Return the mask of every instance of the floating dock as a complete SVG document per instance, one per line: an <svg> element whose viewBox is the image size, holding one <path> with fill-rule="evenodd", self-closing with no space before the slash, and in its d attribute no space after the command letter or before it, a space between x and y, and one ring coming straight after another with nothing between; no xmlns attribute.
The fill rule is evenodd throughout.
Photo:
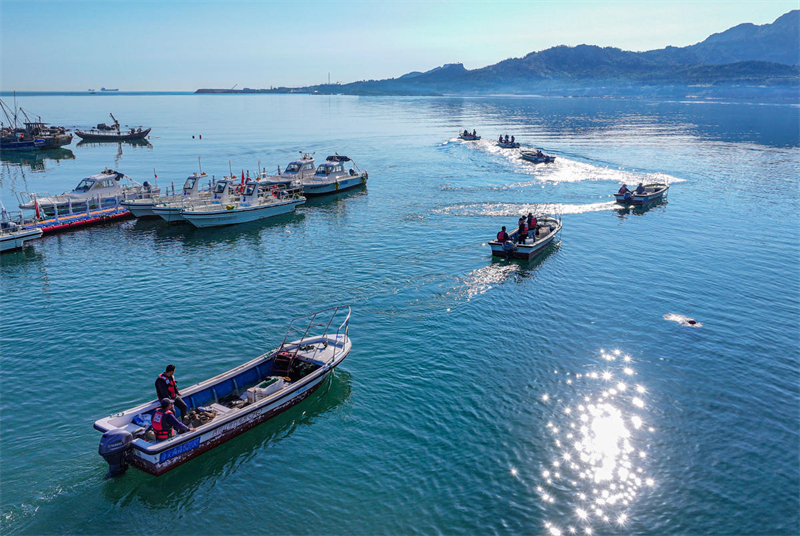
<svg viewBox="0 0 800 536"><path fill-rule="evenodd" d="M28 228L38 227L46 234L58 232L81 227L99 224L112 221L131 218L132 214L126 209L120 206L114 206L109 208L83 211L78 213L68 214L63 216L59 215L33 223L29 223L24 226Z"/></svg>

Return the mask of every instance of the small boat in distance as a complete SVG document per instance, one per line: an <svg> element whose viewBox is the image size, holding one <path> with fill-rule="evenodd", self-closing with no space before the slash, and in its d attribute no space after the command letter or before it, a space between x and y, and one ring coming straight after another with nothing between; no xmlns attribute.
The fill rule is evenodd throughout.
<svg viewBox="0 0 800 536"><path fill-rule="evenodd" d="M481 138L474 129L471 135L466 129L462 132L460 132L458 138L467 141L476 141L481 139Z"/></svg>
<svg viewBox="0 0 800 536"><path fill-rule="evenodd" d="M113 115L109 114L114 122L114 124L110 126L104 123L98 124L96 128L87 130L75 130L75 134L83 140L90 141L124 141L142 139L149 135L151 128L142 129L142 127L132 128L122 131L119 123Z"/></svg>
<svg viewBox="0 0 800 536"><path fill-rule="evenodd" d="M228 371L192 386L180 389L182 397L190 410L198 410L212 417L192 431L160 441L147 440L148 421L160 406L160 401L154 400L98 420L93 427L103 433L98 452L109 464L108 477L122 475L130 465L147 473L158 476L266 421L305 399L317 390L351 351L352 345L349 335L350 308L341 305L292 320L280 346ZM337 325L336 333L330 333L332 324Z"/></svg>
<svg viewBox="0 0 800 536"><path fill-rule="evenodd" d="M117 88L112 89L108 88L102 87L101 90L103 92L117 92L120 90Z"/></svg>
<svg viewBox="0 0 800 536"><path fill-rule="evenodd" d="M521 158L527 161L534 163L551 163L555 161L556 157L552 155L545 154L540 150L536 151L526 151L521 154Z"/></svg>
<svg viewBox="0 0 800 536"><path fill-rule="evenodd" d="M538 219L533 238L528 238L525 243L518 243L518 228L509 234L509 240L502 242L496 239L488 242L491 248L493 256L508 258L515 258L528 260L540 253L556 238L562 227L562 223L560 217L552 216L545 216Z"/></svg>
<svg viewBox="0 0 800 536"><path fill-rule="evenodd" d="M498 139L497 146L503 148L518 148L522 145L516 141L514 136L511 136L511 138L506 134L504 138L501 134Z"/></svg>
<svg viewBox="0 0 800 536"><path fill-rule="evenodd" d="M336 154L327 157L325 162L319 165L316 171L313 175L305 177L302 181L303 194L308 197L341 192L345 190L366 184L369 177L367 171L360 171L357 165L353 162L354 169L345 170L344 163L353 161L349 157Z"/></svg>

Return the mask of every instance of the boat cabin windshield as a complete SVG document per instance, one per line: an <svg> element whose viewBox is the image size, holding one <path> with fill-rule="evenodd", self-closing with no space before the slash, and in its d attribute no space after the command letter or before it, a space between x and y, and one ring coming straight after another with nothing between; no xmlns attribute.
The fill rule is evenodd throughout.
<svg viewBox="0 0 800 536"><path fill-rule="evenodd" d="M339 172L343 172L343 166L340 162L336 164L322 164L317 168L316 175L328 175L332 173Z"/></svg>
<svg viewBox="0 0 800 536"><path fill-rule="evenodd" d="M216 185L214 189L214 193L219 194L223 193L228 183L225 181L221 181L216 184Z"/></svg>
<svg viewBox="0 0 800 536"><path fill-rule="evenodd" d="M254 194L256 186L255 184L250 183L246 185L246 187L244 193L245 196L251 196Z"/></svg>
<svg viewBox="0 0 800 536"><path fill-rule="evenodd" d="M301 168L299 164L294 162L287 165L287 166L285 170L286 173L295 173L299 172Z"/></svg>
<svg viewBox="0 0 800 536"><path fill-rule="evenodd" d="M185 183L184 186L184 190L192 190L194 187L197 180L197 179L193 177L188 177L190 178L187 178Z"/></svg>
<svg viewBox="0 0 800 536"><path fill-rule="evenodd" d="M83 179L75 189L76 192L85 192L90 190L94 185L96 181L92 179Z"/></svg>

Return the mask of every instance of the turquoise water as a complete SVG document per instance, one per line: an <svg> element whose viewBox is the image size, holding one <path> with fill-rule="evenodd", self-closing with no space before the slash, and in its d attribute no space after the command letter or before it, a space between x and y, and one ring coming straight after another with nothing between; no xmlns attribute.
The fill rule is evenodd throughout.
<svg viewBox="0 0 800 536"><path fill-rule="evenodd" d="M22 107L66 126L91 126L113 112L122 124L153 126L150 145L74 145L50 158L3 157L0 196L12 208L18 191L61 193L107 165L136 179L178 184L199 165L212 175L284 165L301 150L350 155L370 176L369 188L311 201L293 214L265 223L202 230L137 220L46 237L0 259L2 310L0 477L3 533L350 534L558 534L797 533L800 528L800 407L799 384L800 264L798 165L800 110L797 106L530 98L371 98L280 95L118 95L25 97ZM132 469L120 479L106 480L93 421L153 397L154 377L171 361L184 387L230 368L278 345L290 319L328 305L351 304L353 351L325 390L282 415L157 479ZM565 226L559 243L532 262L494 260L486 242L523 212L536 209L560 212ZM618 209L610 195L620 184L652 179L671 181L668 201L644 211ZM530 166L491 145L501 131L559 156L554 166ZM475 128L487 139L463 144L454 138L462 128ZM687 327L663 318L672 314L696 318L703 327Z"/></svg>

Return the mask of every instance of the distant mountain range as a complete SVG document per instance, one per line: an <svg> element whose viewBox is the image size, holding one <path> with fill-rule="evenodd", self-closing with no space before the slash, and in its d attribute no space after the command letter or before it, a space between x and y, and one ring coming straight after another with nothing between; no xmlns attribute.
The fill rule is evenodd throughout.
<svg viewBox="0 0 800 536"><path fill-rule="evenodd" d="M695 93L719 93L735 89L740 92L773 89L796 95L800 85L800 10L794 10L765 25L741 24L688 47L671 47L643 52L624 51L617 48L588 45L555 47L518 58L511 58L483 68L468 70L460 63L447 64L425 72L411 72L392 79L362 81L345 84L328 84L303 88L281 88L256 92L297 92L330 94L389 95L496 94L558 94L581 95L685 93L688 87ZM226 90L198 90L198 92L230 92Z"/></svg>

